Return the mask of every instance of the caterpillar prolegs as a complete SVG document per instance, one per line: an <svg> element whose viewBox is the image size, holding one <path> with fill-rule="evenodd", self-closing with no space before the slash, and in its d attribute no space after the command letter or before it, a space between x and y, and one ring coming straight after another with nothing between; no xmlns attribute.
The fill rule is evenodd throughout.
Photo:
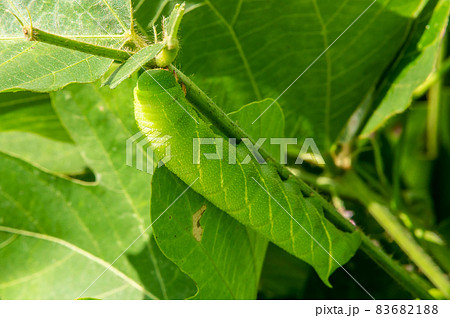
<svg viewBox="0 0 450 318"><path fill-rule="evenodd" d="M149 70L141 75L134 92L135 102L135 116L139 127L149 140L154 153L162 158L165 154L165 145L158 141L161 136L170 136L171 159L166 163L167 168L213 204L245 225L251 228L282 248L313 266L323 281L328 284L328 277L335 269L349 260L359 246L359 233L343 233L327 220L313 198L303 197L299 186L295 180L282 180L271 163L261 164L254 160L244 164L244 159L253 155L244 144L230 145L227 139L215 132L209 123L202 119L195 111L192 104L186 99L180 86L171 72L163 70ZM214 138L216 144L203 144L199 147L194 147L199 138ZM219 154L217 144L223 142L223 153ZM229 163L230 155L236 155L236 163ZM213 158L207 159L203 154L218 154ZM200 164L195 164L195 158L200 158Z"/></svg>

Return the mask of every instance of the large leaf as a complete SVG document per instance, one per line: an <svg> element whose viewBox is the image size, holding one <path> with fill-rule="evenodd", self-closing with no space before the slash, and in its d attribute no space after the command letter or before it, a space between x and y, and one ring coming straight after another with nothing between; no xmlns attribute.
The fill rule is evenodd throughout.
<svg viewBox="0 0 450 318"><path fill-rule="evenodd" d="M305 299L306 294L310 299L310 292L306 287L309 277L310 279L311 268L305 263L284 251L275 245L273 244L269 244L267 251L261 276L260 288L259 293L259 297L265 299Z"/></svg>
<svg viewBox="0 0 450 318"><path fill-rule="evenodd" d="M227 111L231 111L242 105L263 97L276 98L338 38L373 1L350 0L346 1L325 0L277 1L245 1L215 0L201 2L205 4L187 13L181 26L182 48L178 61L186 73L195 74L197 82L204 88L209 88L208 81L212 80L234 98L219 104ZM314 137L318 145L327 148L337 137L351 115L364 98L370 88L377 82L384 70L389 65L408 34L412 20L419 12L425 1L421 0L379 0L351 27L333 45L279 100L286 116L286 131L289 136L300 137ZM210 96L215 97L216 93L212 91Z"/></svg>
<svg viewBox="0 0 450 318"><path fill-rule="evenodd" d="M60 122L51 105L50 98L48 94L25 92L17 92L13 93L6 93L0 94L0 132L5 131L19 131L36 133L46 137L66 142L72 142L66 131Z"/></svg>
<svg viewBox="0 0 450 318"><path fill-rule="evenodd" d="M135 85L131 79L113 91L106 88L99 90L97 85L83 85L71 86L53 95L54 106L65 127L80 149L86 162L95 173L96 183L84 183L46 173L17 159L0 155L0 239L1 243L0 256L0 297L4 299L26 299L33 298L72 299L78 297L150 224L149 209L150 181L149 175L125 165L125 141L138 130L131 115L133 109L131 88ZM164 257L152 238L151 228L135 242L129 250L97 281L83 295L106 299L185 298L194 294L192 281L171 262Z"/></svg>
<svg viewBox="0 0 450 318"><path fill-rule="evenodd" d="M229 114L229 117L238 125L250 136L255 140L259 138L280 138L284 137L285 123L285 119L281 107L271 99L267 99L262 101L248 104L244 106L237 111ZM263 147L269 152L272 157L276 159L280 158L280 146L276 144L272 144L268 141ZM253 119L270 106L273 105L267 111L267 117L252 125Z"/></svg>
<svg viewBox="0 0 450 318"><path fill-rule="evenodd" d="M411 103L414 90L423 83L433 70L441 45L444 34L447 27L450 5L450 1L446 0L441 0L436 4L437 1L431 1L418 19L414 32L402 56L396 64L390 71L386 82L381 91L376 110L371 116L368 122L365 126L361 134L363 137L367 137L382 126L391 117L406 110Z"/></svg>
<svg viewBox="0 0 450 318"><path fill-rule="evenodd" d="M51 104L49 94L26 92L16 92L14 93L0 93L0 151L7 153L50 171L57 173L69 174L74 175L81 174L86 170L86 165L79 152L66 130L62 125Z"/></svg>
<svg viewBox="0 0 450 318"><path fill-rule="evenodd" d="M2 152L21 159L34 165L40 167L44 170L59 174L72 175L80 175L85 174L87 165L81 156L79 149L74 144L43 137L35 134L17 131L0 132L0 152Z"/></svg>
<svg viewBox="0 0 450 318"><path fill-rule="evenodd" d="M120 48L126 41L131 33L131 0L113 0L92 2L67 0L42 2L30 0L11 1L0 0L0 91L18 89L24 89L38 91L53 91L73 82L92 82L99 78L110 66L112 60L43 43L29 42L25 40L20 24L8 10L14 13L25 23L29 23L27 8L30 12L33 26L52 33L69 37L81 41L114 48Z"/></svg>
<svg viewBox="0 0 450 318"><path fill-rule="evenodd" d="M157 220L154 225L154 231L156 239L162 251L197 283L198 292L193 299L255 299L258 287L259 279L267 243L267 241L251 230L242 225L192 190L188 190L184 195L171 206L170 210L161 215L162 210L174 202L187 185L165 168L156 171L152 181L152 219Z"/></svg>
<svg viewBox="0 0 450 318"><path fill-rule="evenodd" d="M425 144L427 108L417 102L408 113L403 135L404 144L398 171L401 179L405 187L403 191L403 198L408 207L408 216L411 220L413 229L423 245L430 251L433 257L443 268L448 273L450 270L450 252L448 242L445 242L435 231L437 221L433 210L437 202L433 202L432 196L430 191L432 183L439 187L438 181L432 175L433 161L424 154L426 148ZM439 173L445 180L446 172L438 167L434 167ZM445 226L438 228L439 232L443 234L445 239ZM445 189L441 189L442 193L446 193Z"/></svg>
<svg viewBox="0 0 450 318"><path fill-rule="evenodd" d="M188 190L180 199L176 201L166 214L161 215L161 211L175 200L179 194L187 186L179 179L165 168L156 171L152 181L152 219L157 221L154 226L156 240L167 257L173 261L196 282L198 291L194 299L256 299L260 274L267 244L267 240L261 237L253 231L247 228L192 190ZM270 112L276 124L264 126L265 120L252 126L249 117L256 112L264 110L271 101L271 99L246 105L230 116L244 128L248 129L250 136L255 139L266 136L284 137L284 118L278 103Z"/></svg>
<svg viewBox="0 0 450 318"><path fill-rule="evenodd" d="M440 119L439 124L440 133L439 134L441 143L446 151L450 154L450 127L448 123L450 119L450 87L444 87L442 95L442 106L440 110L439 119Z"/></svg>

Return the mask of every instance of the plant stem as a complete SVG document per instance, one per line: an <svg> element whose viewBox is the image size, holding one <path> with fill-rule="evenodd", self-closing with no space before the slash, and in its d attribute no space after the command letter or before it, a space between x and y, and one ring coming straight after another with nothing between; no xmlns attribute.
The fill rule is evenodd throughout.
<svg viewBox="0 0 450 318"><path fill-rule="evenodd" d="M426 155L428 160L434 160L438 156L439 140L439 126L440 122L439 118L441 99L442 94L441 93L442 87L440 82L436 82L429 90L428 99L427 116L426 139L427 137L426 151Z"/></svg>
<svg viewBox="0 0 450 318"><path fill-rule="evenodd" d="M209 119L213 124L228 136L240 139L250 137L238 126L194 83L184 74L174 66L170 64L169 69L175 73L181 81L186 85L187 91L187 98L192 102L199 112ZM362 238L361 249L378 264L389 274L410 292L415 296L424 299L433 299L429 293L424 289L423 285L412 279L406 270L396 263L368 238L364 233L360 232ZM298 180L303 192L315 196L319 199L328 219L339 228L352 232L358 230L344 217L326 200L290 171L284 165L276 164L281 174L289 177L293 177ZM269 161L276 162L265 152L265 159Z"/></svg>
<svg viewBox="0 0 450 318"><path fill-rule="evenodd" d="M414 278L410 277L411 273L407 272L403 267L393 260L378 246L373 242L366 235L362 234L361 250L373 260L393 278L397 281L407 290L413 295L422 299L434 299L426 290L427 283L418 276ZM358 179L358 185L349 187L347 182L345 183L341 180L338 182L330 178L326 178L322 177L318 178L314 175L302 172L301 177L310 183L315 185L321 189L328 192L337 191L339 195L357 200L361 200L361 193L352 189L360 189L361 185L365 188L368 188Z"/></svg>
<svg viewBox="0 0 450 318"><path fill-rule="evenodd" d="M328 191L335 189L343 196L357 200L362 204L367 207L369 212L394 240L400 247L418 267L441 292L445 297L450 298L450 283L448 278L435 263L432 259L416 241L410 233L389 210L386 202L368 188L354 172L350 171L345 174L339 181L329 179L324 182L319 182L310 175L306 174L306 178L312 183ZM411 281L407 282L402 279L399 282L404 286L411 285ZM361 249L369 251L372 247L362 244ZM374 260L378 262L380 257L376 255L368 254L371 257L375 256ZM391 270L397 271L398 269L392 268ZM363 241L368 237L363 236ZM396 271L394 275L399 275ZM405 269L401 269L406 273Z"/></svg>
<svg viewBox="0 0 450 318"><path fill-rule="evenodd" d="M37 41L41 42L82 52L112 59L117 60L122 62L127 60L132 54L128 52L121 50L109 48L88 43L74 40L64 37L52 34L33 27L27 26L23 26L23 32L28 41Z"/></svg>
<svg viewBox="0 0 450 318"><path fill-rule="evenodd" d="M393 278L397 281L407 290L413 295L421 299L429 300L434 299L426 290L422 283L413 279L407 271L400 265L395 261L390 258L380 247L376 245L366 236L362 234L361 250L367 255L376 263L387 273Z"/></svg>
<svg viewBox="0 0 450 318"><path fill-rule="evenodd" d="M354 196L365 206L366 206L371 214L377 221L395 241L399 246L420 269L428 278L442 293L445 297L450 298L450 282L448 278L435 263L429 255L425 251L415 240L411 234L389 210L386 206L385 202L368 188L359 178L354 172L347 172L339 186L345 189L346 185L351 185L352 189L348 189L349 193L354 192Z"/></svg>
<svg viewBox="0 0 450 318"><path fill-rule="evenodd" d="M442 92L442 81L436 79L429 88L428 98L427 117L427 143L426 147L427 157L430 160L435 160L438 154L439 142L439 125L440 123L439 116L441 104ZM443 59L446 53L446 45L443 45L448 41L443 41L438 54L436 61L436 66L442 74L440 74L439 78L443 78L443 74L446 70L450 69L450 58L445 61Z"/></svg>
<svg viewBox="0 0 450 318"><path fill-rule="evenodd" d="M374 155L375 169L376 167L377 174L383 186L386 187L390 184L389 183L384 173L384 167L382 155L380 150L380 146L377 139L376 135L369 139L371 140L370 141L373 149Z"/></svg>

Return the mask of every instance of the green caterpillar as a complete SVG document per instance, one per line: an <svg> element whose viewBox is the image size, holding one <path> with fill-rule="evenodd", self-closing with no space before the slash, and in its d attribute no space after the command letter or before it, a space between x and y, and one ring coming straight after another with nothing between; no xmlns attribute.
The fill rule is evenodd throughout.
<svg viewBox="0 0 450 318"><path fill-rule="evenodd" d="M141 75L134 91L136 120L141 130L148 138L155 154L161 158L165 155L166 146L156 141L155 136L170 135L171 159L165 164L169 169L188 185L193 183L192 188L216 206L247 226L255 230L266 238L292 254L312 265L324 282L328 284L328 277L335 269L349 260L359 246L359 236L357 232L351 234L340 231L325 218L313 198L303 198L298 183L294 180L282 180L274 167L270 164L259 164L255 159L246 164L241 163L251 153L243 143L231 147L227 140L223 140L223 155L221 160L208 160L202 155L200 165L193 163L193 158L199 157L199 153L194 154L193 140L200 138L220 138L224 137L213 131L209 123L204 121L196 112L191 104L186 99L180 86L171 72L163 70L149 70ZM217 145L201 145L201 153L217 153ZM229 164L230 149L236 153L236 164Z"/></svg>

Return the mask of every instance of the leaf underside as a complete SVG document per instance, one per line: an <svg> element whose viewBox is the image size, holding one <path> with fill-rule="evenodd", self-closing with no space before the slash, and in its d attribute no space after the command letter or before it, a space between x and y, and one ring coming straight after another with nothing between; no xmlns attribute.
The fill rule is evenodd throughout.
<svg viewBox="0 0 450 318"><path fill-rule="evenodd" d="M25 24L29 24L27 8L30 12L33 26L48 32L68 37L93 44L114 48L121 48L131 30L131 4L129 0L111 0L92 3L68 0L41 3L32 0L12 1L0 0L0 7L0 71L0 91L15 90L29 90L45 92L56 90L74 82L86 83L95 81L105 73L111 64L113 60L43 43L29 42L25 40L20 24L8 10L16 14Z"/></svg>

